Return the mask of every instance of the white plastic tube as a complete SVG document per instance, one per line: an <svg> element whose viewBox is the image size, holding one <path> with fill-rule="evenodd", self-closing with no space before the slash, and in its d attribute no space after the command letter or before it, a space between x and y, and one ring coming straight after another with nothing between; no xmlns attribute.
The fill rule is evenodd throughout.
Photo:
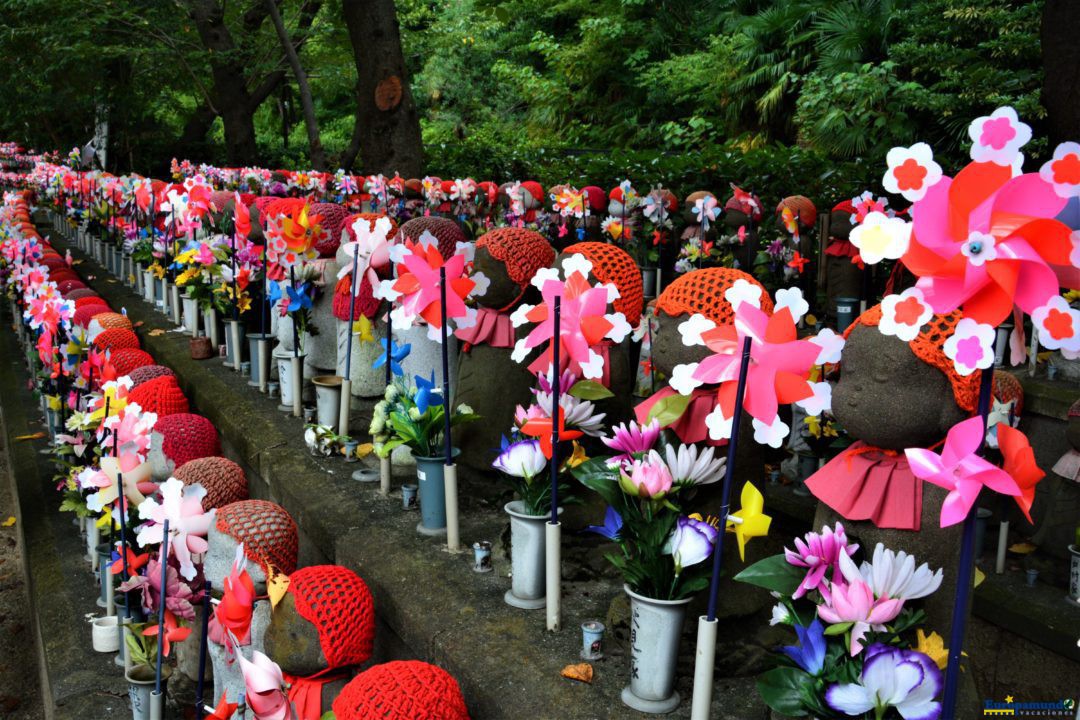
<svg viewBox="0 0 1080 720"><path fill-rule="evenodd" d="M549 521L546 525L545 535L546 549L545 559L546 573L546 605L547 627L548 631L559 631L561 622L561 523L557 522L553 523Z"/></svg>
<svg viewBox="0 0 1080 720"><path fill-rule="evenodd" d="M392 473L392 465L390 455L380 458L380 492L384 497L389 495L391 487Z"/></svg>
<svg viewBox="0 0 1080 720"><path fill-rule="evenodd" d="M999 575L1004 574L1005 568L1006 554L1008 542L1009 521L1002 521L1000 524L1000 530L998 542L995 569L995 573Z"/></svg>
<svg viewBox="0 0 1080 720"><path fill-rule="evenodd" d="M447 543L448 551L452 553L460 552L459 520L458 511L458 493L456 464L444 465L444 487L447 533Z"/></svg>
<svg viewBox="0 0 1080 720"><path fill-rule="evenodd" d="M709 720L711 708L715 656L718 624L717 620L710 621L703 614L699 619L696 647L694 680L692 701L691 720Z"/></svg>
<svg viewBox="0 0 1080 720"><path fill-rule="evenodd" d="M294 355L291 359L292 398L293 412L294 417L302 417L303 375L302 357Z"/></svg>
<svg viewBox="0 0 1080 720"><path fill-rule="evenodd" d="M340 393L338 427L338 433L344 436L349 434L349 418L351 406L351 380L348 378L343 378L340 387Z"/></svg>

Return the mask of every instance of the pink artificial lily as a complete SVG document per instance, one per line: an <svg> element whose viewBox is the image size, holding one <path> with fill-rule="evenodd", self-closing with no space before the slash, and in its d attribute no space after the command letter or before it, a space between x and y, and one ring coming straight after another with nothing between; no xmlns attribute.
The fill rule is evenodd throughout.
<svg viewBox="0 0 1080 720"><path fill-rule="evenodd" d="M207 491L199 484L186 486L177 478L170 478L159 486L162 499L160 503L154 498L147 498L139 507L139 517L150 522L143 526L136 538L140 547L163 542L163 522L168 518L170 526L169 550L179 560L181 576L191 581L197 574L191 557L192 553L205 553L208 549L206 538L216 510L205 513L202 506L202 499Z"/></svg>
<svg viewBox="0 0 1080 720"><path fill-rule="evenodd" d="M245 684L245 698L255 720L284 720L289 716L290 708L288 699L283 689L284 681L280 667L264 654L254 650L251 662L238 653L238 657Z"/></svg>
<svg viewBox="0 0 1080 720"><path fill-rule="evenodd" d="M954 425L949 431L941 455L926 449L906 449L905 454L914 476L949 490L941 509L940 526L946 527L963 521L972 509L984 485L1004 495L1021 496L1022 492L1013 478L1003 470L978 456L985 431L982 418L977 416Z"/></svg>
<svg viewBox="0 0 1080 720"><path fill-rule="evenodd" d="M829 601L818 606L818 616L829 625L851 622L850 655L854 656L863 650L862 640L870 629L879 629L884 624L896 618L903 608L904 600L884 598L875 599L873 592L866 582L859 580L849 584L835 583L831 586Z"/></svg>

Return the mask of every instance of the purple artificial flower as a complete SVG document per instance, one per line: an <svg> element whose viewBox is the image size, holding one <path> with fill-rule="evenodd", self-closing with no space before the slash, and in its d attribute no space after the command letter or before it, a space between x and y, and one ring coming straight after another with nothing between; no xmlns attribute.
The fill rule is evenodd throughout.
<svg viewBox="0 0 1080 720"><path fill-rule="evenodd" d="M766 252L773 257L778 257L784 252L784 239L777 239L768 245Z"/></svg>
<svg viewBox="0 0 1080 720"><path fill-rule="evenodd" d="M604 523L602 526L590 525L584 528L584 532L593 532L614 541L618 541L623 524L623 520L621 516L614 507L608 506L605 513Z"/></svg>
<svg viewBox="0 0 1080 720"><path fill-rule="evenodd" d="M683 569L690 566L701 562L710 557L719 536L719 530L698 515L679 517L675 528L665 544L664 552L671 554L675 563L676 576L680 575Z"/></svg>
<svg viewBox="0 0 1080 720"><path fill-rule="evenodd" d="M823 668L826 651L826 644L823 625L816 617L807 628L795 623L794 628L799 640L799 646L783 646L780 650L790 657L797 665L808 673L815 676L819 674Z"/></svg>
<svg viewBox="0 0 1080 720"><path fill-rule="evenodd" d="M855 544L849 545L842 524L837 522L834 530L825 525L820 534L813 532L807 533L804 539L795 538L796 551L785 548L785 558L789 564L809 569L807 574L793 595L793 599L797 599L816 588L826 594L825 574L832 567L834 579L840 577L839 558L841 552L845 552L849 557L855 553L859 546Z"/></svg>
<svg viewBox="0 0 1080 720"><path fill-rule="evenodd" d="M834 710L850 716L863 716L871 711L880 719L889 708L894 708L906 720L938 720L941 715L941 704L935 700L943 686L941 671L929 657L920 652L875 644L866 649L866 660L858 683L834 684L827 689L825 697L827 704Z"/></svg>

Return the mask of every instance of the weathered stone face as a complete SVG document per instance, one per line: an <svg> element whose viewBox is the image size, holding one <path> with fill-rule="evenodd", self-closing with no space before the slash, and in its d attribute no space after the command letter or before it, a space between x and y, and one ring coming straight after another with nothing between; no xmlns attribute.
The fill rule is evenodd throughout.
<svg viewBox="0 0 1080 720"><path fill-rule="evenodd" d="M675 365L699 362L709 355L710 351L705 346L684 346L677 326L688 318L684 315L673 317L662 312L654 316L650 308L647 314L652 323L652 358L655 368L664 376L670 378Z"/></svg>
<svg viewBox="0 0 1080 720"><path fill-rule="evenodd" d="M835 210L830 213L829 235L832 237L845 240L849 238L851 230L854 226L851 221L852 215L844 211Z"/></svg>
<svg viewBox="0 0 1080 720"><path fill-rule="evenodd" d="M209 549L204 558L204 572L206 579L212 583L213 587L219 589L223 587L225 578L229 575L234 564L239 543L236 538L218 529L215 522L210 528L208 535L208 541ZM246 569L253 582L257 594L262 595L266 593L266 575L262 567L257 563L249 561Z"/></svg>
<svg viewBox="0 0 1080 720"><path fill-rule="evenodd" d="M479 305L499 310L506 307L515 301L521 292L521 288L510 278L505 264L492 256L486 247L477 247L475 251L474 262L476 269L484 274L490 281L487 292L476 300Z"/></svg>
<svg viewBox="0 0 1080 720"><path fill-rule="evenodd" d="M854 437L879 448L900 450L910 447L928 447L942 439L953 425L967 417L967 413L957 405L948 379L941 371L922 362L902 340L881 334L876 328L861 325L854 328L843 350L841 377L833 392L833 413L844 428Z"/></svg>
<svg viewBox="0 0 1080 720"><path fill-rule="evenodd" d="M300 676L308 676L325 670L329 664L322 650L318 631L314 624L303 618L296 609L293 593L287 592L275 609L264 637L265 652L272 659L287 673Z"/></svg>

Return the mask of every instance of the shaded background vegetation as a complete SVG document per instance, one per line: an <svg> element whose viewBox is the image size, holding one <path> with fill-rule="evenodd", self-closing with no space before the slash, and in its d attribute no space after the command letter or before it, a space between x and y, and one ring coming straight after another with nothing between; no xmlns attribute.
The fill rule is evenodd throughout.
<svg viewBox="0 0 1080 720"><path fill-rule="evenodd" d="M628 176L641 186L658 180L684 190L742 182L762 193L846 196L878 178L887 148L926 139L952 168L966 153L966 126L972 118L1009 103L1045 138L1046 111L1041 102L1043 71L1038 34L1044 3L994 0L396 0L401 41L421 125L426 172L500 180L516 177L606 185ZM84 3L80 0L0 0L0 49L8 72L0 74L0 136L49 149L85 143L103 110L110 121L110 169L162 173L173 156L223 164L230 154L218 106L230 100L214 98L210 53L192 19L192 7L216 0ZM248 87L281 76L253 113L258 160L264 166L308 167L309 146L295 83L272 25L262 17L263 0L220 4L236 45L229 58L242 67ZM331 169L350 143L356 120L356 67L339 0L277 0L309 78L322 142ZM1045 139L1028 150L1037 157L1048 151Z"/></svg>

